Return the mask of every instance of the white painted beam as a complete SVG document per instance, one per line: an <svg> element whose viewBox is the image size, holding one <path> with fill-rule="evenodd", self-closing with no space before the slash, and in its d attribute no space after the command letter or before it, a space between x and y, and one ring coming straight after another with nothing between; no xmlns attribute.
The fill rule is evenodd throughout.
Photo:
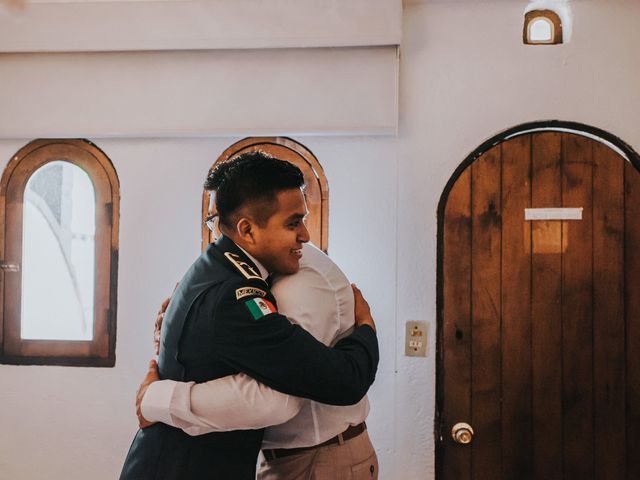
<svg viewBox="0 0 640 480"><path fill-rule="evenodd" d="M26 11L0 14L0 52L64 52L220 49L367 46L400 44L402 23L402 0L209 0L45 1L27 2Z"/></svg>
<svg viewBox="0 0 640 480"><path fill-rule="evenodd" d="M395 134L397 129L398 56L396 47L246 50L223 51L5 54L0 56L0 138L77 137L195 137L268 134Z"/></svg>

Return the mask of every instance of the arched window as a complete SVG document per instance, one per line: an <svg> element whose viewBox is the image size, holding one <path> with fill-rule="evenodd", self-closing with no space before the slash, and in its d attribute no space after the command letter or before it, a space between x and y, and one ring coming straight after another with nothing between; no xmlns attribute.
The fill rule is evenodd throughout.
<svg viewBox="0 0 640 480"><path fill-rule="evenodd" d="M10 161L3 174L0 187L0 210L2 217L0 229L1 289L0 334L1 344L0 359L3 363L102 366L113 366L115 362L115 323L119 206L119 183L112 164L102 151L86 140L36 140L23 147Z"/></svg>
<svg viewBox="0 0 640 480"><path fill-rule="evenodd" d="M562 25L560 17L554 12L550 10L533 10L526 13L523 32L523 43L530 45L541 45L558 44L563 43Z"/></svg>
<svg viewBox="0 0 640 480"><path fill-rule="evenodd" d="M328 187L326 178L318 160L307 148L292 139L283 137L251 137L242 140L232 145L223 152L214 164L228 160L242 153L259 150L269 154L276 158L288 161L298 166L303 173L306 185L305 190L307 205L309 212L306 222L311 238L311 242L326 252L328 247ZM204 190L202 204L202 216L203 220L202 233L202 249L215 240L214 236L204 223L204 219L211 213L215 213L209 211L210 197L209 192Z"/></svg>

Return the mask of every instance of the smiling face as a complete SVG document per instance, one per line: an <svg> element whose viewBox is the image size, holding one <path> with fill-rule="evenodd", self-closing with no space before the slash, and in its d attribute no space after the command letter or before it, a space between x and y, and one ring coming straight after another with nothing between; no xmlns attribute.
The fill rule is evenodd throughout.
<svg viewBox="0 0 640 480"><path fill-rule="evenodd" d="M247 245L240 245L264 265L270 273L291 274L297 272L299 268L299 261L302 256L302 244L309 241L310 235L304 223L304 219L308 213L304 196L300 188L281 190L276 194L275 201L277 207L268 220L261 225L255 222L251 222L251 242Z"/></svg>

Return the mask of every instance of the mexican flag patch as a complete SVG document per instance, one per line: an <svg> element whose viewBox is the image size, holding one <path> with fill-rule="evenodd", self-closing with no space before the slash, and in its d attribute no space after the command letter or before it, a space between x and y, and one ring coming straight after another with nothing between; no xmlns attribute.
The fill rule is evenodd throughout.
<svg viewBox="0 0 640 480"><path fill-rule="evenodd" d="M276 313L277 311L273 304L269 301L265 299L259 298L255 298L245 302L245 304L249 310L254 319L257 320L263 317L272 313Z"/></svg>

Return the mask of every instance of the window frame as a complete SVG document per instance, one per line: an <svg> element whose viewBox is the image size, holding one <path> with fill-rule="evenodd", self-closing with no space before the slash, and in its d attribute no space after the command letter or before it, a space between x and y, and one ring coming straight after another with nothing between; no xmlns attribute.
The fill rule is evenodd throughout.
<svg viewBox="0 0 640 480"><path fill-rule="evenodd" d="M554 45L563 43L562 21L557 13L551 10L531 10L525 14L525 18L523 30L523 43L527 45ZM541 18L551 23L552 29L552 37L550 41L532 41L530 38L530 28L535 21Z"/></svg>
<svg viewBox="0 0 640 480"><path fill-rule="evenodd" d="M288 137L248 137L237 142L226 149L218 158L211 168L242 153L260 150L279 159L288 161L299 167L303 173L306 186L305 193L309 213L306 222L311 238L311 242L326 253L328 249L328 220L329 206L328 183L320 162L310 150L298 142ZM214 235L203 222L209 213L210 192L204 190L202 197L202 243L201 247L203 252L207 245L215 241Z"/></svg>
<svg viewBox="0 0 640 480"><path fill-rule="evenodd" d="M16 153L5 168L0 185L0 286L0 363L24 365L55 365L101 367L114 367L115 361L117 287L120 187L116 172L109 158L96 146L87 140L75 139L39 139L31 142ZM21 316L22 278L21 274L23 239L23 205L25 189L28 181L37 170L48 163L63 160L81 168L89 175L95 191L96 207L94 313L93 339L89 341L67 340L33 340L20 338Z"/></svg>

